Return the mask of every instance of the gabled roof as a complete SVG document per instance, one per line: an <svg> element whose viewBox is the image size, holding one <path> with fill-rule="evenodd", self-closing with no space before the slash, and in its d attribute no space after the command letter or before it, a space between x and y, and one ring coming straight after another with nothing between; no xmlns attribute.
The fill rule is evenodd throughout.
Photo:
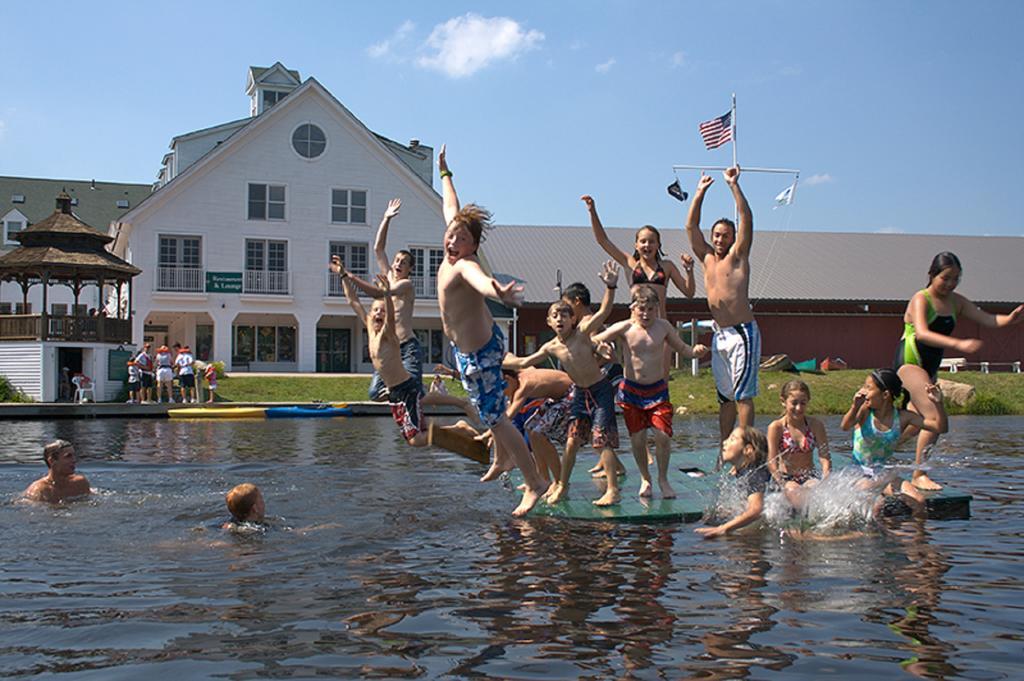
<svg viewBox="0 0 1024 681"><path fill-rule="evenodd" d="M172 137L169 147L173 148L175 143L196 137L203 136L211 133L228 130L233 127L242 127L252 121L251 117L244 118L188 132Z"/></svg>
<svg viewBox="0 0 1024 681"><path fill-rule="evenodd" d="M298 71L285 68L279 61L268 67L249 66L247 90L251 89L251 86L258 82L264 81L268 75L275 71L289 76L297 87L301 82L301 78Z"/></svg>
<svg viewBox="0 0 1024 681"><path fill-rule="evenodd" d="M943 250L957 253L966 270L959 291L975 302L1019 303L1024 295L1020 264L1024 259L1024 238L902 234L759 231L755 228L751 259L751 300L902 302L927 284L927 271L934 256ZM563 288L580 280L594 292L604 288L597 275L608 255L598 246L589 227L500 225L488 234L482 247L496 275L509 275L525 285L525 299L529 304L553 302L559 269ZM692 252L683 229L679 227L660 228L665 255L678 264L680 252ZM636 229L606 228L610 239L622 250L631 254ZM695 269L697 298L705 298L700 264ZM674 285L669 291L669 299L683 299ZM626 302L625 287L619 291L618 302Z"/></svg>
<svg viewBox="0 0 1024 681"><path fill-rule="evenodd" d="M180 171L170 182L151 194L149 198L122 216L120 222L129 225L141 215L164 203L197 178L216 160L234 152L237 148L285 113L290 107L297 106L304 96L311 94L322 97L334 106L335 113L344 121L352 125L368 146L377 150L383 162L392 164L394 170L408 179L411 186L420 188L430 204L436 203L439 215L441 211L439 197L430 185L371 131L314 78L310 77L286 98L260 115L251 119L220 144L214 147L186 169Z"/></svg>

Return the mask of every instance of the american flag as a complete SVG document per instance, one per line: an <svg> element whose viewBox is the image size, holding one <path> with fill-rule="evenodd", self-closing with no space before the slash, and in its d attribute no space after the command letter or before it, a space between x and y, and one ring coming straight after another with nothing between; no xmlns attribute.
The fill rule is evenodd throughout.
<svg viewBox="0 0 1024 681"><path fill-rule="evenodd" d="M732 140L731 111L721 116L699 124L699 130L702 136L707 149L714 149Z"/></svg>

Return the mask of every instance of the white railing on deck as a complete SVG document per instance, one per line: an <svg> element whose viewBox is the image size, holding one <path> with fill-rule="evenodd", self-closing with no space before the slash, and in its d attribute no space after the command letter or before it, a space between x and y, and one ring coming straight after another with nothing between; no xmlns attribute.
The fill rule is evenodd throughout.
<svg viewBox="0 0 1024 681"><path fill-rule="evenodd" d="M193 267L162 266L157 268L155 284L157 291L192 292L203 292L205 288L205 269Z"/></svg>
<svg viewBox="0 0 1024 681"><path fill-rule="evenodd" d="M280 295L289 293L290 277L290 271L245 270L243 281L243 292L249 294L273 294Z"/></svg>

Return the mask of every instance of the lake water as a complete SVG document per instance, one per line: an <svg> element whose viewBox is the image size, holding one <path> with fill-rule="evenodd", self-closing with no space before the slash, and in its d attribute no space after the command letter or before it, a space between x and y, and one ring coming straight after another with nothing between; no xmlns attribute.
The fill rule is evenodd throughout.
<svg viewBox="0 0 1024 681"><path fill-rule="evenodd" d="M351 677L390 678L580 678L817 679L827 674L845 678L1023 679L1024 596L1022 592L1024 441L1019 418L952 418L952 433L941 441L934 477L974 494L971 520L886 521L862 537L841 541L793 540L770 528L707 542L693 533L693 525L643 526L510 518L515 497L499 483L480 484L478 465L442 452L407 448L387 419L242 421L102 420L3 423L0 427L0 677L54 674L94 679ZM20 491L44 472L40 446L57 436L73 441L97 496L62 508L14 501ZM222 531L225 490L245 480L262 487L272 521L266 533L238 535ZM717 424L708 418L676 419L675 454L715 446ZM848 441L829 419L836 450L849 451Z"/></svg>

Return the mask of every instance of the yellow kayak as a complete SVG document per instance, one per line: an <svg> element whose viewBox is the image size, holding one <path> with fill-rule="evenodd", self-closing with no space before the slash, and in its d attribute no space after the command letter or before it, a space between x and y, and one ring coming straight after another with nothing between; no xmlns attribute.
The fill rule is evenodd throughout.
<svg viewBox="0 0 1024 681"><path fill-rule="evenodd" d="M262 407L193 407L191 408L173 408L168 410L167 415L171 418L211 418L232 419L255 418L266 418L266 408Z"/></svg>

